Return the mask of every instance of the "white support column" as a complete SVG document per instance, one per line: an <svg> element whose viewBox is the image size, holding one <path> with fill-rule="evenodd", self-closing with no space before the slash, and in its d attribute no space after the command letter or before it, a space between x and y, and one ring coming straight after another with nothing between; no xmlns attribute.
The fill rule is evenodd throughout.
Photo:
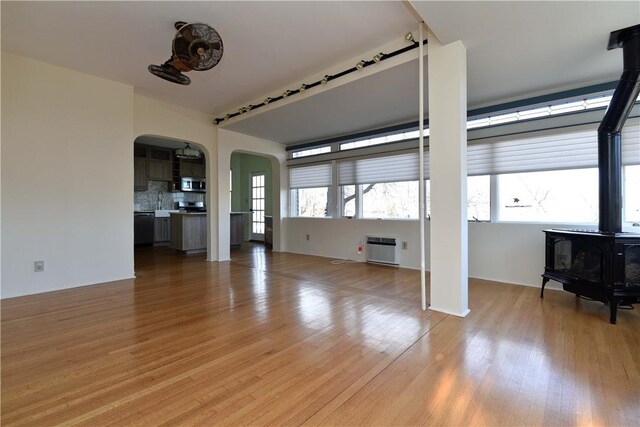
<svg viewBox="0 0 640 427"><path fill-rule="evenodd" d="M425 246L425 188L424 165L424 42L424 22L419 22L419 29L419 114L418 118L419 136L419 204L420 244L420 264L421 286L421 309L427 311L426 285Z"/></svg>
<svg viewBox="0 0 640 427"><path fill-rule="evenodd" d="M431 218L430 229L431 266L430 287L430 309L462 317L468 315L468 247L466 138L467 85L466 70L466 48L460 40L444 46L429 30L428 35L428 75L430 175Z"/></svg>

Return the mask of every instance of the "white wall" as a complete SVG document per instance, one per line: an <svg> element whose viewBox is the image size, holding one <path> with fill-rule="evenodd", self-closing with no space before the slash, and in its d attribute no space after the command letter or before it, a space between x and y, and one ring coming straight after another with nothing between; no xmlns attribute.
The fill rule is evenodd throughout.
<svg viewBox="0 0 640 427"><path fill-rule="evenodd" d="M217 129L212 122L212 115L155 100L135 93L134 100L134 139L142 135L152 135L192 142L201 148L205 154L207 173L207 190L205 201L207 207L208 231L208 248L207 259L213 261L218 259L217 243L218 237L217 225L218 173L218 153ZM133 138L130 144L131 151L133 146Z"/></svg>
<svg viewBox="0 0 640 427"><path fill-rule="evenodd" d="M357 219L301 218L289 217L284 220L286 232L286 243L287 251L333 258L348 259L359 261L365 261L365 253L358 254L357 249L360 244L365 244L367 235L387 237L395 237L401 242L405 241L409 244L407 250L400 250L400 266L415 269L420 269L419 222L416 220L391 220ZM425 266L429 269L430 254L427 240ZM429 236L429 222L425 222L425 235ZM306 240L307 233L311 239Z"/></svg>
<svg viewBox="0 0 640 427"><path fill-rule="evenodd" d="M2 52L2 156L1 163L2 217L1 221L2 267L1 297L10 297L133 277L133 161L131 145L133 138L133 87ZM35 273L34 260L45 260L45 272Z"/></svg>
<svg viewBox="0 0 640 427"><path fill-rule="evenodd" d="M544 236L543 229L554 228L576 228L570 225L546 224L488 223L469 223L469 276L472 277L509 283L540 287L541 283L541 275L544 271ZM284 218L286 232L286 249L290 252L337 258L346 258L364 262L365 256L357 254L357 245L364 240L366 235L378 235L395 237L408 242L408 249L400 251L400 266L419 270L419 224L417 220L373 220L351 219L299 218ZM426 268L430 270L429 221L426 225ZM306 234L310 234L310 240L306 242ZM549 288L558 286L550 283Z"/></svg>
<svg viewBox="0 0 640 427"><path fill-rule="evenodd" d="M286 207L287 203L286 190L288 186L286 162L286 151L284 145L263 139L224 129L218 129L218 194L226 196L218 198L218 261L226 261L230 259L230 217L231 207L228 195L230 191L229 173L231 162L231 155L234 151L262 155L270 159L272 164L273 184L272 198L273 202L273 223L274 227L273 244L274 251L284 251L284 227L282 227L282 219L286 214Z"/></svg>

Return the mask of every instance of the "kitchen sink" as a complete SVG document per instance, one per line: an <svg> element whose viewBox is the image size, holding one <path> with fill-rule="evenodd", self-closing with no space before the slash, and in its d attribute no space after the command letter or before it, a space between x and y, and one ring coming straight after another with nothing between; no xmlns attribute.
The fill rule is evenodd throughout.
<svg viewBox="0 0 640 427"><path fill-rule="evenodd" d="M176 210L155 210L155 212L154 213L156 218L167 217L171 216L170 215L170 213L177 213L180 211Z"/></svg>

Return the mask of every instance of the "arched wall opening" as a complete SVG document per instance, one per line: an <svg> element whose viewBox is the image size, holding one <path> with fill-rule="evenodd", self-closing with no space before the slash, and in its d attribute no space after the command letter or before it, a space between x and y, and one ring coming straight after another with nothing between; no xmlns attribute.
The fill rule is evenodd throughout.
<svg viewBox="0 0 640 427"><path fill-rule="evenodd" d="M271 188L273 227L273 250L277 252L284 251L284 233L282 219L285 215L288 201L286 194L286 153L285 148L282 144L219 128L218 139L218 192L219 196L218 201L218 247L219 261L229 261L231 256L230 245L230 225L231 201L229 196L231 187L230 170L232 153L243 153L266 158L270 161L272 173Z"/></svg>
<svg viewBox="0 0 640 427"><path fill-rule="evenodd" d="M230 176L231 223L230 236L232 248L236 248L244 242L250 241L263 243L268 248L273 241L273 228L269 219L273 219L273 165L269 157L236 150L231 153Z"/></svg>
<svg viewBox="0 0 640 427"><path fill-rule="evenodd" d="M162 221L158 218L168 218L164 221L170 221L169 211L176 211L178 202L202 202L206 210L206 228L205 232L207 259L211 260L211 248L216 245L211 238L211 217L215 212L212 194L216 192L206 187L205 192L197 191L183 191L181 184L181 178L185 175L195 175L206 183L210 181L210 170L211 156L206 146L198 142L159 135L144 134L134 138L134 198L134 231L135 247L139 242L139 238L135 235L136 225L146 219L136 218L136 212L146 214L153 213L154 220ZM200 151L204 159L203 164L193 163L190 171L186 171L181 161L174 156L174 151L179 148L183 148L187 144ZM158 237L158 230L154 231L153 244L158 244L158 238L161 244L167 244L171 236ZM146 164L143 172L140 168L142 164Z"/></svg>

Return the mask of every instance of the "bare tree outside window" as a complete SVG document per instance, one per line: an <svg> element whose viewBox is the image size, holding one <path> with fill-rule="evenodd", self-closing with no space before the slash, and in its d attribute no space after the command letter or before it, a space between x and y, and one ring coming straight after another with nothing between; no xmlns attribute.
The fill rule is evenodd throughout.
<svg viewBox="0 0 640 427"><path fill-rule="evenodd" d="M498 188L499 218L503 221L560 222L594 223L598 221L598 181L597 168L535 172L507 174L498 176Z"/></svg>
<svg viewBox="0 0 640 427"><path fill-rule="evenodd" d="M309 188L294 190L297 191L297 208L294 208L294 212L296 216L307 217L325 217L329 216L329 206L328 206L330 187L322 187L320 188Z"/></svg>

